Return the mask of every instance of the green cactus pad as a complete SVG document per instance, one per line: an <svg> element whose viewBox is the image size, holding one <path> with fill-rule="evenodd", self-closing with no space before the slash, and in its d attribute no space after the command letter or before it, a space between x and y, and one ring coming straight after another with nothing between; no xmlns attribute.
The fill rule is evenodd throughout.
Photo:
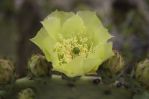
<svg viewBox="0 0 149 99"><path fill-rule="evenodd" d="M120 99L118 98L125 99L131 99L131 94L129 90L122 88L118 88L108 85L101 84L99 83L95 83L95 79L96 80L100 79L97 77L88 77L90 76L82 77L75 81L69 81L61 78L61 76L59 76L53 75L52 78L46 77L48 78L38 78L34 79L26 78L18 79L16 82L14 88L13 86L13 91L9 92L5 98L6 99L10 99L11 96L11 99L17 99L18 93L23 89L27 88L31 88L34 90L36 97L36 99L77 99L75 98L80 99Z"/></svg>

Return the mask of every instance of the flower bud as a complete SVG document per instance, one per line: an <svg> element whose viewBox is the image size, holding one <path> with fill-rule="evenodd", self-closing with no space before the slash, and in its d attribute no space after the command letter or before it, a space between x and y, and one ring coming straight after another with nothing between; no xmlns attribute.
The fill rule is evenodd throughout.
<svg viewBox="0 0 149 99"><path fill-rule="evenodd" d="M12 81L12 79L14 76L14 67L10 61L8 60L0 59L0 84L6 84Z"/></svg>
<svg viewBox="0 0 149 99"><path fill-rule="evenodd" d="M33 55L30 60L28 64L30 70L33 75L38 77L39 76L44 76L48 75L49 71L49 68L48 63L45 58L44 56L40 55Z"/></svg>
<svg viewBox="0 0 149 99"><path fill-rule="evenodd" d="M19 99L35 99L35 95L34 91L30 88L26 88L28 89L25 89L20 92L19 91L18 98Z"/></svg>
<svg viewBox="0 0 149 99"><path fill-rule="evenodd" d="M121 72L123 69L125 65L125 63L123 57L117 52L115 52L115 55L109 59L105 62L104 62L102 67L103 67L105 71L110 72L110 76L111 74L114 75L115 75Z"/></svg>
<svg viewBox="0 0 149 99"><path fill-rule="evenodd" d="M142 82L144 84L149 87L149 59L147 59L137 64L135 75L138 81Z"/></svg>

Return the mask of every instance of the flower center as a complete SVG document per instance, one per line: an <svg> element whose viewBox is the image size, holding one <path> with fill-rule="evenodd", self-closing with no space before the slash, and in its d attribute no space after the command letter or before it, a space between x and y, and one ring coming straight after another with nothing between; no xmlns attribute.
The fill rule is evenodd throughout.
<svg viewBox="0 0 149 99"><path fill-rule="evenodd" d="M79 54L80 50L78 47L74 47L72 51L73 51L74 54Z"/></svg>
<svg viewBox="0 0 149 99"><path fill-rule="evenodd" d="M82 56L85 58L87 58L88 54L92 52L92 46L91 42L89 42L88 38L85 36L75 36L73 37L68 39L64 39L64 38L60 40L60 41L56 43L54 50L54 53L55 51L58 58L59 64L62 65L62 64L71 62L75 57Z"/></svg>

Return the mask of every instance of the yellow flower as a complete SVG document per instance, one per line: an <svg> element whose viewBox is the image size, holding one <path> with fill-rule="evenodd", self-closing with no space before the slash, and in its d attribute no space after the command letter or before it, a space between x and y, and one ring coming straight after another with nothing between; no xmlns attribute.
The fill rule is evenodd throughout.
<svg viewBox="0 0 149 99"><path fill-rule="evenodd" d="M70 77L72 77L84 75L88 73L95 72L98 68L100 64L101 64L110 57L114 55L113 51L112 50L112 43L107 41L112 37L108 32L107 29L102 25L101 21L97 17L95 12L87 11L78 11L77 13L58 11L56 11L52 13L41 22L43 26L34 38L30 40L35 43L44 53L48 61L52 62L53 68L53 70L61 72Z"/></svg>

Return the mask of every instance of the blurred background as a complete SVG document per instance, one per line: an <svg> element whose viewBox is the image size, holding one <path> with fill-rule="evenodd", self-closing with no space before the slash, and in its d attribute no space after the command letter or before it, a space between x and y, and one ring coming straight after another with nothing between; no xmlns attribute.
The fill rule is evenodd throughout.
<svg viewBox="0 0 149 99"><path fill-rule="evenodd" d="M70 11L87 10L92 10L97 12L97 14L102 21L105 27L107 27L110 33L114 36L113 41L114 45L113 49L121 52L125 59L128 70L134 67L133 65L147 57L149 57L149 0L0 0L0 57L5 58L12 59L15 64L17 73L21 75L21 76L25 75L27 67L27 62L30 57L33 53L40 53L40 49L28 40L33 37L41 27L40 21L50 13L56 10Z"/></svg>

